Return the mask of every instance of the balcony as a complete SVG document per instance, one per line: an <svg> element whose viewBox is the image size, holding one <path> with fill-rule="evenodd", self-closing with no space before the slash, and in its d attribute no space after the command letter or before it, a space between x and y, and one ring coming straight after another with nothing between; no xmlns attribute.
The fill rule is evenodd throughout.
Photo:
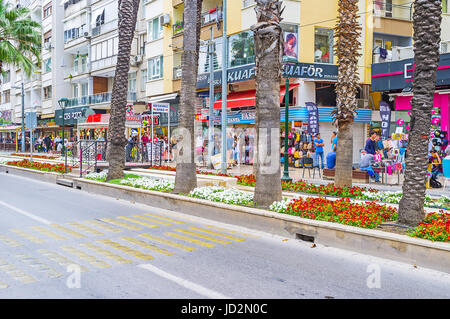
<svg viewBox="0 0 450 319"><path fill-rule="evenodd" d="M413 9L412 5L410 1L403 3L405 4L400 4L388 3L384 1L374 1L374 17L388 18L393 19L398 19L403 20L412 21Z"/></svg>
<svg viewBox="0 0 450 319"><path fill-rule="evenodd" d="M73 107L78 106L82 106L100 104L110 103L111 102L112 94L111 92L103 92L105 93L100 93L92 95L73 98L69 99L69 103L68 106ZM137 100L136 96L137 96L136 92L128 92L127 99L127 101L135 101Z"/></svg>
<svg viewBox="0 0 450 319"><path fill-rule="evenodd" d="M180 33L183 33L184 31L184 21L178 21L174 23L172 27L173 29L173 34L174 36Z"/></svg>
<svg viewBox="0 0 450 319"><path fill-rule="evenodd" d="M375 64L380 63L397 61L414 58L414 49L412 45L408 47L392 47L392 50L388 51L388 55L383 59L378 52L373 54L373 63ZM441 42L440 50L440 54L450 53L450 40Z"/></svg>
<svg viewBox="0 0 450 319"><path fill-rule="evenodd" d="M222 8L223 7L218 7L216 8L211 10L207 12L203 12L201 15L201 20L202 26L204 26L211 23L216 23L222 20L223 19Z"/></svg>
<svg viewBox="0 0 450 319"><path fill-rule="evenodd" d="M92 28L92 37L95 37L117 29L118 25L118 20L116 19L103 24Z"/></svg>
<svg viewBox="0 0 450 319"><path fill-rule="evenodd" d="M173 68L173 80L177 80L181 79L182 73L182 67L180 66L178 66Z"/></svg>
<svg viewBox="0 0 450 319"><path fill-rule="evenodd" d="M115 67L115 66L117 63L117 55L116 55L102 59L94 61L92 61L92 72L103 69L111 67Z"/></svg>

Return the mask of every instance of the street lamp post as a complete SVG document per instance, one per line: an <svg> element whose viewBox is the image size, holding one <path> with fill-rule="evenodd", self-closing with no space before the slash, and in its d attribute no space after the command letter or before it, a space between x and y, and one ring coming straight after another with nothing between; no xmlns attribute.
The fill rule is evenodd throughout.
<svg viewBox="0 0 450 319"><path fill-rule="evenodd" d="M22 133L21 144L21 152L25 154L25 116L24 111L25 113L24 100L24 84L22 80L21 86L12 86L12 88L17 89L21 89L21 100L22 120L21 135Z"/></svg>
<svg viewBox="0 0 450 319"><path fill-rule="evenodd" d="M289 79L290 78L286 77L285 92L285 140L284 161L284 173L281 179L282 181L287 182L292 182L292 180L289 176L289 170L288 139L288 134L289 112Z"/></svg>
<svg viewBox="0 0 450 319"><path fill-rule="evenodd" d="M63 143L62 150L62 154L64 155L65 159L64 173L66 173L67 161L67 153L65 149L65 110L69 102L70 101L66 98L61 98L58 102L59 105L62 110L62 145Z"/></svg>

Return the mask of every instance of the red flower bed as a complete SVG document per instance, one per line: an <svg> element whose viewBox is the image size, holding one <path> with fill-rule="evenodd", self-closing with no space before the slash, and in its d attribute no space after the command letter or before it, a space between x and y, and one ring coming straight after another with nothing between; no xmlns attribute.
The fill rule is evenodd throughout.
<svg viewBox="0 0 450 319"><path fill-rule="evenodd" d="M256 179L255 175L251 174L253 175L243 175L237 176L238 181L237 182L239 185L248 186L254 187L256 184Z"/></svg>
<svg viewBox="0 0 450 319"><path fill-rule="evenodd" d="M57 159L60 157L56 156L40 155L34 155L33 153L33 158L46 159ZM12 153L11 156L26 157L31 157L31 155L29 154L24 154Z"/></svg>
<svg viewBox="0 0 450 319"><path fill-rule="evenodd" d="M423 223L419 223L415 229L409 233L410 236L436 241L450 242L450 213L445 213L442 210L438 213L427 214Z"/></svg>
<svg viewBox="0 0 450 319"><path fill-rule="evenodd" d="M352 203L349 199L345 198L334 201L323 198L313 198L309 197L305 199L301 198L296 200L289 204L285 213L306 218L339 223L354 226L366 228L374 228L383 222L396 220L398 215L397 209L383 205L377 204L372 202L360 203Z"/></svg>
<svg viewBox="0 0 450 319"><path fill-rule="evenodd" d="M15 166L24 168L33 169L41 171L54 172L63 174L64 172L64 164L51 164L47 163L35 162L31 163L28 159L24 159L20 161L13 161L7 162L7 165ZM71 171L71 167L69 166L68 165L66 171L69 172Z"/></svg>
<svg viewBox="0 0 450 319"><path fill-rule="evenodd" d="M159 170L172 171L176 171L176 168L175 167L165 166L152 166L147 169L150 169Z"/></svg>

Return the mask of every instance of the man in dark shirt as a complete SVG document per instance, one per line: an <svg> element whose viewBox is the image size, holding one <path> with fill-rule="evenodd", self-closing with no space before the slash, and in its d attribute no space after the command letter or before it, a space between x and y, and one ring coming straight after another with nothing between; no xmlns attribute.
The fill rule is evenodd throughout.
<svg viewBox="0 0 450 319"><path fill-rule="evenodd" d="M365 150L368 154L376 155L376 137L377 136L376 132L372 131L371 130L369 139L366 141Z"/></svg>

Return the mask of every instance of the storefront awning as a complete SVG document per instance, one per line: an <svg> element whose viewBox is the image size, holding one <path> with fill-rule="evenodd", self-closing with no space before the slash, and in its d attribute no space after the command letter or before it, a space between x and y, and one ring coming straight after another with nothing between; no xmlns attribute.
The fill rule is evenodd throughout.
<svg viewBox="0 0 450 319"><path fill-rule="evenodd" d="M178 95L178 93L171 93L173 94L168 94L160 96L152 97L148 100L148 103L153 103L169 101L176 99Z"/></svg>
<svg viewBox="0 0 450 319"><path fill-rule="evenodd" d="M228 94L227 99L227 108L233 108L242 107L255 106L255 100L256 90L250 90L248 91L236 92ZM284 99L285 94L286 90L284 85L280 89L280 103L282 103ZM214 109L222 109L222 99L218 99L214 104ZM300 84L297 83L289 85L289 91L290 91Z"/></svg>

